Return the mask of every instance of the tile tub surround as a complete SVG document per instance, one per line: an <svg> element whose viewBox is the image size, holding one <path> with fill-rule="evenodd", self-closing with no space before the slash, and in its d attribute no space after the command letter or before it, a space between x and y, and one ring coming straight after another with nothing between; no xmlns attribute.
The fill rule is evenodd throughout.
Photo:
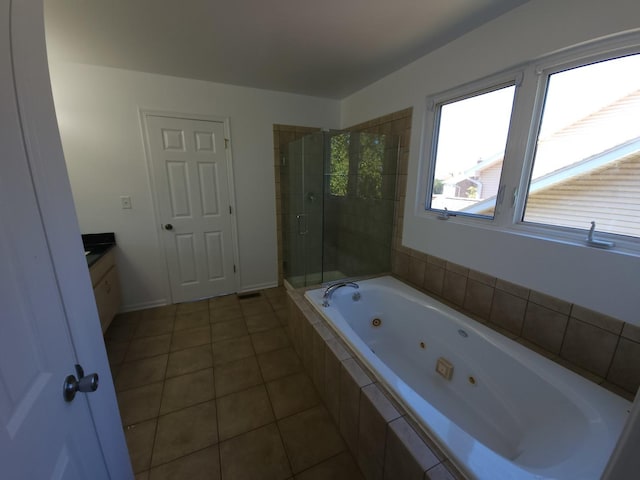
<svg viewBox="0 0 640 480"><path fill-rule="evenodd" d="M375 378L355 357L322 318L304 298L301 291L289 290L289 316L288 331L295 350L303 360L304 367L311 378L329 413L339 428L341 434L367 480L379 479L392 480L400 479L451 480L464 478L437 447L417 426L400 405L389 396Z"/></svg>
<svg viewBox="0 0 640 480"><path fill-rule="evenodd" d="M197 302L163 307L123 314L116 318L106 333L105 338L124 430L136 478L151 480L175 478L242 480L262 479L267 480L362 479L356 460L349 452L328 410L321 404L320 395L311 379L303 370L303 362L294 351L286 331L288 307L284 288L262 290L260 296L241 299L235 295Z"/></svg>
<svg viewBox="0 0 640 480"><path fill-rule="evenodd" d="M640 385L640 327L618 320L524 287L403 247L403 251L394 252L392 271L394 276L455 309L594 382L632 401Z"/></svg>

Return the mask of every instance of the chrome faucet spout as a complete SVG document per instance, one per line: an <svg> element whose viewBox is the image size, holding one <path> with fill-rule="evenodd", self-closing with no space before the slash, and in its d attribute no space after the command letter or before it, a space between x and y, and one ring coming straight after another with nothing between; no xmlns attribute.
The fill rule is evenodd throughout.
<svg viewBox="0 0 640 480"><path fill-rule="evenodd" d="M341 281L329 285L325 290L323 297L323 302L322 304L324 308L330 306L329 301L336 290L342 287L348 286L356 289L360 288L358 284L354 282L349 282Z"/></svg>

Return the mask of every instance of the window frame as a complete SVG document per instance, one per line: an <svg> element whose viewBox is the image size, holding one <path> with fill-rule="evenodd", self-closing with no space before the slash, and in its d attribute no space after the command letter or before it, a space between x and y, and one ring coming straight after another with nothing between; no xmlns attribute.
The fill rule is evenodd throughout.
<svg viewBox="0 0 640 480"><path fill-rule="evenodd" d="M518 97L519 88L522 82L522 68L514 68L446 91L428 98L425 113L425 127L427 134L425 151L428 156L428 160L423 177L422 188L418 198L423 200L423 206L425 211L440 217L444 216L445 210L431 208L429 194L433 192L435 180L435 170L440 122L440 114L442 106L463 100L511 86L515 86L513 105L505 150L505 159L508 141L514 118L515 107ZM479 222L494 221L501 193L499 189L493 216L475 214L457 211L451 212L451 216L460 217ZM502 171L500 183L502 186Z"/></svg>
<svg viewBox="0 0 640 480"><path fill-rule="evenodd" d="M521 64L513 68L428 97L426 101L423 137L419 166L419 186L415 214L420 218L446 220L453 223L498 230L513 234L541 239L549 241L593 248L598 248L586 243L586 238L589 228L582 229L527 222L523 220L527 200L529 185L546 96L547 85L552 74L594 63L632 54L640 54L640 32L633 32L573 47ZM511 84L515 86L514 104L507 139L498 193L493 217L460 213L444 218L443 211L429 208L429 195L433 188L437 143L439 112L438 106L467 98ZM597 226L594 238L616 243L608 252L631 254L640 257L640 238L598 231Z"/></svg>

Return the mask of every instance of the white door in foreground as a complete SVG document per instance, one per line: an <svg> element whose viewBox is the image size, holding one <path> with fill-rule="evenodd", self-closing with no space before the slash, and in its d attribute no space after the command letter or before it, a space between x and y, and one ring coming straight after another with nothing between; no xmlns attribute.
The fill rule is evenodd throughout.
<svg viewBox="0 0 640 480"><path fill-rule="evenodd" d="M0 6L0 90L2 108L0 112L0 144L2 148L2 169L0 176L0 256L2 263L0 272L0 477L8 479L32 480L49 479L109 479L96 431L84 393L78 393L74 401L68 402L63 399L63 382L68 375L76 373L74 367L76 360L57 280L53 267L24 147L22 131L16 103L10 48L10 1L2 0Z"/></svg>

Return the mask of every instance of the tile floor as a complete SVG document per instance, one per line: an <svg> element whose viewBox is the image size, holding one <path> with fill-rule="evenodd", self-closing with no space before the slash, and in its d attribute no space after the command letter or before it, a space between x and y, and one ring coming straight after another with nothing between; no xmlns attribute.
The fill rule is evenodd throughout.
<svg viewBox="0 0 640 480"><path fill-rule="evenodd" d="M285 289L275 288L262 291L260 295L242 299L233 295L197 302L163 307L119 315L112 323L105 337L124 429L137 480L179 479L266 480L363 479L360 472L291 345L285 330L287 310Z"/></svg>

